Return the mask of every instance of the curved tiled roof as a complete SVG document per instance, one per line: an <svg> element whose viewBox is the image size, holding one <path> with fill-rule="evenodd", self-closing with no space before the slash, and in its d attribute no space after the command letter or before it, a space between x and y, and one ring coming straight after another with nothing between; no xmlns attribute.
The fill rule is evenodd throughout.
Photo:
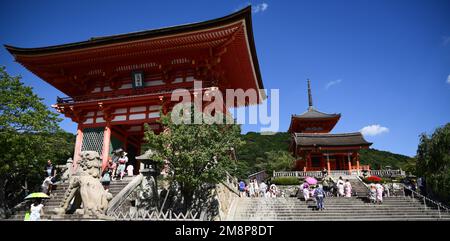
<svg viewBox="0 0 450 241"><path fill-rule="evenodd" d="M308 118L312 119L321 118L338 118L342 115L340 114L329 114L318 111L316 109L312 108L308 108L308 110L303 113L299 115L292 115L293 118Z"/></svg>
<svg viewBox="0 0 450 241"><path fill-rule="evenodd" d="M366 141L360 132L356 132L352 133L332 134L305 133L294 133L293 137L297 146L370 146L372 143Z"/></svg>

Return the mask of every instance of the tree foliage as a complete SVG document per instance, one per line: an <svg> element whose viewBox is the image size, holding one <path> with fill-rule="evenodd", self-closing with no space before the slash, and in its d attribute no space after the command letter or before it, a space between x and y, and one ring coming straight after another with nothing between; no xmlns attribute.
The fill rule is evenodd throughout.
<svg viewBox="0 0 450 241"><path fill-rule="evenodd" d="M24 85L21 81L19 76L13 77L8 74L4 67L0 67L0 217L5 216L7 211L14 205L21 201L26 193L26 189L33 191L37 189L41 183L44 174L43 169L47 160L50 159L56 163L64 161L71 156L74 142L74 135L63 132L58 126L59 119L57 114L52 112L42 103L42 99L33 93L32 88Z"/></svg>
<svg viewBox="0 0 450 241"><path fill-rule="evenodd" d="M194 194L203 184L208 183L214 184L225 178L225 171L231 169L233 165L234 149L238 148L242 143L239 138L240 130L240 126L233 124L206 124L212 117L200 112L194 112L192 107L191 112L192 119L203 118L202 124L175 124L172 120L171 115L165 115L161 114L160 122L164 129L161 133L157 134L150 130L146 133L146 139L149 148L157 153L152 157L160 163L166 160L170 162L169 167L173 173L172 180L179 184L181 193L184 199L185 208L189 208L191 204Z"/></svg>
<svg viewBox="0 0 450 241"><path fill-rule="evenodd" d="M431 136L426 135L425 133L421 134L417 152L417 175L425 177L428 191L439 199L449 202L450 200L450 123L445 124L447 125L437 128Z"/></svg>

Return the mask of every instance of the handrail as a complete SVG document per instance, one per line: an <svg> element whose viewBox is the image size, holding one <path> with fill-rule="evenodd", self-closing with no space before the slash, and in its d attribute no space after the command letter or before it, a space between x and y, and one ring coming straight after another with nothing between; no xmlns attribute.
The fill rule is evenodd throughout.
<svg viewBox="0 0 450 241"><path fill-rule="evenodd" d="M227 172L225 172L226 174L226 181L221 181L221 183L231 191L238 196L240 196L240 194L237 190L239 184L236 180L236 178L232 176ZM232 184L231 188L230 185L230 184Z"/></svg>
<svg viewBox="0 0 450 241"><path fill-rule="evenodd" d="M145 177L141 174L137 176L129 183L109 202L107 212L108 215L112 214L135 189L141 184L144 178Z"/></svg>
<svg viewBox="0 0 450 241"><path fill-rule="evenodd" d="M425 209L427 209L426 202L426 200L434 204L438 207L439 216L441 219L441 208L445 210L448 214L450 212L450 208L447 206L437 201L431 199L415 191L404 184L402 183L400 183L400 185L412 192L412 198L414 198L414 193L416 196L417 197L422 198L424 202Z"/></svg>
<svg viewBox="0 0 450 241"><path fill-rule="evenodd" d="M370 192L370 189L368 185L358 176L356 176L357 181L358 179Z"/></svg>

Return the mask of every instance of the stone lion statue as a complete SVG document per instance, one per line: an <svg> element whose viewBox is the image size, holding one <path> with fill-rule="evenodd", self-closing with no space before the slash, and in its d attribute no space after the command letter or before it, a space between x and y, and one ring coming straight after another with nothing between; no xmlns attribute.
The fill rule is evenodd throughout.
<svg viewBox="0 0 450 241"><path fill-rule="evenodd" d="M65 194L63 201L60 203L60 207L55 210L55 214L64 214L69 206L72 200L74 200L73 204L76 209L76 213L87 217L106 218L106 212L108 207L108 203L112 198L112 194L104 190L104 189L100 181L101 175L101 160L99 154L94 151L82 151L80 154L81 159L76 173L70 176L69 187Z"/></svg>

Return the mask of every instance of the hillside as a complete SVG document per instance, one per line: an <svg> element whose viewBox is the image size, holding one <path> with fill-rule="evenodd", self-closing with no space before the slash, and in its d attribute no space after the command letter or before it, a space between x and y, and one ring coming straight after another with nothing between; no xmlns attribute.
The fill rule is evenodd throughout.
<svg viewBox="0 0 450 241"><path fill-rule="evenodd" d="M290 139L290 135L284 132L280 132L273 135L261 135L260 133L250 132L241 137L247 143L237 151L237 157L238 159L236 175L243 178L252 173L262 170L266 170L269 174L274 170L289 170L293 159L288 150ZM372 168L377 169L381 167L391 166L393 168L401 168L405 170L412 171L415 165L415 159L410 157L385 151L382 151L374 149L369 149L360 151L361 157L361 164L369 164Z"/></svg>

